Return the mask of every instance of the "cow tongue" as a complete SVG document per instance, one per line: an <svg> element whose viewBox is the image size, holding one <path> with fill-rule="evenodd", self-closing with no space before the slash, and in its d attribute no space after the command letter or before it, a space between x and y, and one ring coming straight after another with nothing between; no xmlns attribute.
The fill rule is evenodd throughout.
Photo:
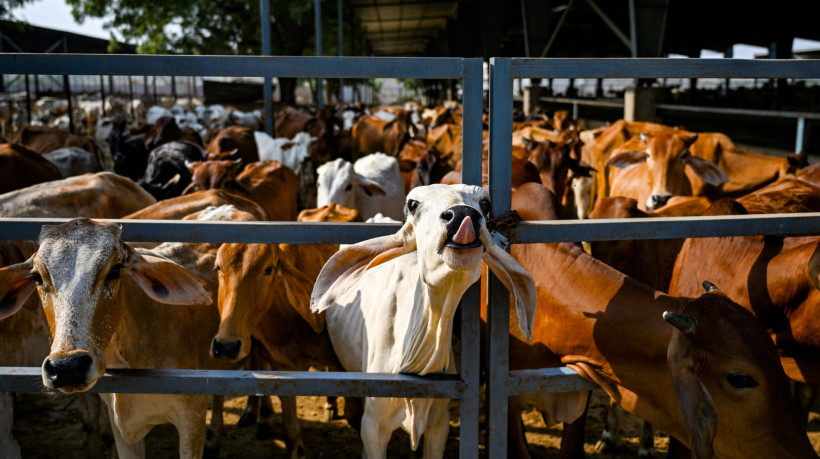
<svg viewBox="0 0 820 459"><path fill-rule="evenodd" d="M476 237L471 219L468 215L463 220L457 232L453 237L453 242L464 245L469 244L475 241Z"/></svg>

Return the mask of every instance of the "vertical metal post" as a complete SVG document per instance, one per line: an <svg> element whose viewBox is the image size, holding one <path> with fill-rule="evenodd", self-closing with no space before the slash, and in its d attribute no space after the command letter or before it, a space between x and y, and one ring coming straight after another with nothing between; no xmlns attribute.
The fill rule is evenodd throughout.
<svg viewBox="0 0 820 459"><path fill-rule="evenodd" d="M68 107L69 128L69 132L73 134L74 133L73 110L72 96L71 92L69 75L63 75L64 92L67 99ZM67 40L67 36L64 35L62 39L63 49L63 53L66 54L68 53Z"/></svg>
<svg viewBox="0 0 820 459"><path fill-rule="evenodd" d="M270 0L260 0L262 37L262 54L265 56L271 56L270 6ZM268 135L274 136L273 126L272 89L272 77L266 76L263 83L263 94L265 106L265 129Z"/></svg>
<svg viewBox="0 0 820 459"><path fill-rule="evenodd" d="M194 109L193 104L194 93L193 92L193 78L194 77L190 76L186 78L187 91L188 97L188 108L191 112Z"/></svg>
<svg viewBox="0 0 820 459"><path fill-rule="evenodd" d="M795 153L800 154L803 152L806 131L805 130L805 118L799 116L797 124L797 131L795 145Z"/></svg>
<svg viewBox="0 0 820 459"><path fill-rule="evenodd" d="M487 371L487 386L488 458L504 458L507 454L507 410L508 406L507 385L509 362L509 294L498 279L490 273L488 279L487 310L488 334ZM494 215L503 215L510 211L512 146L512 93L511 60L507 58L491 58L490 63L490 90L489 185Z"/></svg>
<svg viewBox="0 0 820 459"><path fill-rule="evenodd" d="M29 81L29 75L27 74L26 73L25 78L26 95L27 115L27 123L31 125L31 99Z"/></svg>
<svg viewBox="0 0 820 459"><path fill-rule="evenodd" d="M129 112L132 118L135 118L135 111L133 101L134 97L132 76L130 74L127 78L128 82L129 102L128 101L129 108Z"/></svg>
<svg viewBox="0 0 820 459"><path fill-rule="evenodd" d="M343 19L342 0L337 0L337 18L338 40L338 53L339 57L344 57L343 42ZM338 103L341 105L344 94L344 80L343 78L339 80L339 84Z"/></svg>
<svg viewBox="0 0 820 459"><path fill-rule="evenodd" d="M463 297L461 308L461 376L464 386L460 402L460 459L471 459L478 455L479 435L480 361L480 284L471 286ZM481 163L483 112L483 59L479 58L463 59L463 93L462 100L463 112L462 164L463 183L481 186Z"/></svg>
<svg viewBox="0 0 820 459"><path fill-rule="evenodd" d="M632 58L638 57L637 42L637 30L636 17L635 4L634 0L628 0L629 13L630 29L631 56Z"/></svg>
<svg viewBox="0 0 820 459"><path fill-rule="evenodd" d="M525 4L526 0L521 0L520 4L521 6L521 10L523 30L524 47L525 53L525 57L530 57L530 48L529 43L528 28L526 10Z"/></svg>
<svg viewBox="0 0 820 459"><path fill-rule="evenodd" d="M0 74L0 92L6 92L5 81L5 76L4 74ZM1 29L0 31L0 53L4 52L3 51L3 34Z"/></svg>
<svg viewBox="0 0 820 459"><path fill-rule="evenodd" d="M322 47L322 35L321 12L321 0L314 0L315 12L315 27L316 49L316 56L323 56ZM324 108L323 91L323 80L319 77L317 80L317 104L318 108Z"/></svg>
<svg viewBox="0 0 820 459"><path fill-rule="evenodd" d="M157 77L155 74L152 79L153 91L153 95L154 105L158 105L157 83Z"/></svg>
<svg viewBox="0 0 820 459"><path fill-rule="evenodd" d="M106 93L105 90L105 82L104 77L103 75L99 75L100 92L101 96L102 106L102 112L104 117L106 115L105 108Z"/></svg>
<svg viewBox="0 0 820 459"><path fill-rule="evenodd" d="M147 101L147 97L149 93L148 84L148 80L146 75L142 75L143 85L143 96L142 100Z"/></svg>
<svg viewBox="0 0 820 459"><path fill-rule="evenodd" d="M171 95L173 100L173 104L176 105L177 103L177 96L176 79L174 75L171 75Z"/></svg>

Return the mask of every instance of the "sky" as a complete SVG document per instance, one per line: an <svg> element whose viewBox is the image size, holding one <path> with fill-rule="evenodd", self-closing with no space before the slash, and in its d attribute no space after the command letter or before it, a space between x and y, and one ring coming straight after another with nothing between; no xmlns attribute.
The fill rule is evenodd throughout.
<svg viewBox="0 0 820 459"><path fill-rule="evenodd" d="M28 4L24 7L13 10L14 18L25 20L34 25L67 31L105 39L110 38L110 33L103 29L103 19L87 19L81 24L77 24L71 14L71 10L64 0L36 0L32 3ZM749 59L754 58L755 54L762 54L767 52L766 48L741 44L734 46L734 58ZM794 44L793 50L814 49L820 49L820 42L796 38ZM723 57L723 52L708 50L702 50L700 57L705 58L718 58Z"/></svg>

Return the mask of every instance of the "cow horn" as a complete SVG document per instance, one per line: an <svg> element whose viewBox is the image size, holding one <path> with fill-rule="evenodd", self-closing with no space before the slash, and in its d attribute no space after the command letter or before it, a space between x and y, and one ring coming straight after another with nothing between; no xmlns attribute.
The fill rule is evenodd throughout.
<svg viewBox="0 0 820 459"><path fill-rule="evenodd" d="M532 141L528 139L523 136L520 137L520 138L522 142L528 149L532 147Z"/></svg>
<svg viewBox="0 0 820 459"><path fill-rule="evenodd" d="M696 334L698 325L696 319L692 316L679 314L668 311L663 312L663 319L688 336L692 336Z"/></svg>
<svg viewBox="0 0 820 459"><path fill-rule="evenodd" d="M704 288L706 293L711 293L716 291L720 291L718 287L714 284L708 281L709 280L704 280L702 284Z"/></svg>
<svg viewBox="0 0 820 459"><path fill-rule="evenodd" d="M639 135L641 142L645 143L647 138L647 137L646 133L642 133L644 132L640 133L639 134Z"/></svg>

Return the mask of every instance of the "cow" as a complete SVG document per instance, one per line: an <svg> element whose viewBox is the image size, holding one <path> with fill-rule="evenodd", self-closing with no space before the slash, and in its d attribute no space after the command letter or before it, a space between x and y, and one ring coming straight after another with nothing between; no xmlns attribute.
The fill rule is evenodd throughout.
<svg viewBox="0 0 820 459"><path fill-rule="evenodd" d="M342 127L342 121L335 116L335 109L328 107L317 110L314 115L289 109L275 119L274 131L277 137L282 137L293 138L298 132L307 132L313 137L321 137L333 132L335 127Z"/></svg>
<svg viewBox="0 0 820 459"><path fill-rule="evenodd" d="M182 219L186 216L203 210L209 207L219 207L225 205L231 205L239 210L250 214L257 220L266 220L265 210L251 200L229 193L223 190L213 189L214 190L197 191L190 194L168 199L148 206L140 210L128 214L122 218L130 219L173 220Z"/></svg>
<svg viewBox="0 0 820 459"><path fill-rule="evenodd" d="M514 146L511 164L511 185L512 189L516 189L523 184L529 182L541 183L540 175L536 166L525 158L528 153L525 147L521 146L518 147ZM489 165L488 144L485 142L482 154L482 186L487 190L489 186ZM442 184L453 184L462 183L461 161L459 161L454 170L446 174L441 181Z"/></svg>
<svg viewBox="0 0 820 459"><path fill-rule="evenodd" d="M37 184L62 178L61 173L55 165L35 152L19 144L2 143L0 147L0 194Z"/></svg>
<svg viewBox="0 0 820 459"><path fill-rule="evenodd" d="M788 382L770 338L754 316L707 283L709 292L686 298L670 297L642 284L592 258L576 244L539 244L513 245L511 254L533 277L539 292L532 339L517 329L517 313L510 311L510 370L565 366L600 386L629 412L644 418L691 449L697 457L816 457L804 431L797 407L790 398ZM535 404L544 414L548 424L574 421L584 412L587 400L586 393L544 394L510 398L510 457L527 457L519 415L521 402ZM545 220L555 215L556 199L547 188L527 183L512 194L512 206L524 220Z"/></svg>
<svg viewBox="0 0 820 459"><path fill-rule="evenodd" d="M799 170L796 175L798 179L811 184L815 186L820 187L820 163L814 163Z"/></svg>
<svg viewBox="0 0 820 459"><path fill-rule="evenodd" d="M389 122L371 115L362 116L354 125L351 131L353 144L353 153L356 158L378 152L390 154L394 156L398 154L404 144L414 134L415 128L410 121L408 112L397 109L395 118Z"/></svg>
<svg viewBox="0 0 820 459"><path fill-rule="evenodd" d="M191 182L191 174L185 164L192 161L199 161L203 159L203 150L196 144L186 141L174 141L163 144L151 151L148 158L145 173L138 183L158 200L179 196L182 192Z"/></svg>
<svg viewBox="0 0 820 459"><path fill-rule="evenodd" d="M183 190L182 195L198 191L212 189L223 189L239 195L242 191L236 183L236 178L243 168L243 164L241 159L236 160L220 160L198 161L186 162L185 165L191 174L191 183Z"/></svg>
<svg viewBox="0 0 820 459"><path fill-rule="evenodd" d="M164 244L150 251L133 249L122 242L120 226L110 223L99 223L86 219L75 219L61 225L42 228L37 253L25 262L0 269L0 305L0 318L14 314L36 289L41 300L52 338L51 353L42 363L42 379L45 387L67 393L80 393L92 388L108 368L199 368L226 369L230 366L209 356L207 350L218 323L218 308L209 305L217 284L213 266L217 244ZM139 457L144 455L143 438L155 424L172 423L179 433L179 453L181 458L200 458L203 452L208 395L99 394L109 409L119 457Z"/></svg>
<svg viewBox="0 0 820 459"><path fill-rule="evenodd" d="M170 116L163 116L158 119L154 125L145 132L144 143L146 150L151 151L164 144L175 141L187 141L202 147L203 143L202 139L197 132L190 128L181 128L177 125L174 117Z"/></svg>
<svg viewBox="0 0 820 459"><path fill-rule="evenodd" d="M109 172L46 183L0 196L2 204L1 217L71 217L84 216L100 218L117 218L154 202L153 198L132 182ZM23 309L10 317L0 320L0 366L38 366L49 353L49 333L42 310L37 299L31 298ZM96 396L84 396L80 403L82 420L87 436L86 448L91 458L102 454L101 426L97 414L100 402ZM9 394L0 394L0 449L3 457L18 458L21 454L5 425L10 429L13 419ZM0 241L0 267L23 263L38 249L35 241Z"/></svg>
<svg viewBox="0 0 820 459"><path fill-rule="evenodd" d="M573 148L576 143L575 138L570 136L561 136L554 140L545 139L541 142L522 137L521 139L528 152L528 159L538 170L540 177L540 182L557 196L564 198L567 192L567 186L573 177L591 177L591 173L595 171L591 166L578 159L578 155L574 154Z"/></svg>
<svg viewBox="0 0 820 459"><path fill-rule="evenodd" d="M405 194L415 187L429 185L435 183L439 183L446 174L451 170L444 162L440 161L436 150L426 144L423 140L417 139L412 139L405 143L397 157L404 181L404 186Z"/></svg>
<svg viewBox="0 0 820 459"><path fill-rule="evenodd" d="M651 211L660 208L673 196L691 196L693 192L691 184L684 170L686 166L705 182L715 187L719 187L728 181L728 176L715 164L691 154L688 149L697 139L699 135L682 132L662 132L652 136L641 135L631 139L612 153L606 164L622 170L614 170L610 179L610 196L621 196L636 199L643 210Z"/></svg>
<svg viewBox="0 0 820 459"><path fill-rule="evenodd" d="M378 213L397 219L403 218L402 203L405 195L403 191L403 179L396 159L384 154L372 154L361 158L353 164L340 158L325 164L317 169L317 206L322 207L333 202L358 210L362 218L366 219Z"/></svg>
<svg viewBox="0 0 820 459"><path fill-rule="evenodd" d="M97 157L91 153L76 147L66 147L42 155L41 156L56 166L63 178L90 173L100 172L102 169Z"/></svg>
<svg viewBox="0 0 820 459"><path fill-rule="evenodd" d="M440 158L452 167L456 167L456 164L462 159L462 126L454 124L443 124L443 125L430 129L426 137L426 142L438 152Z"/></svg>
<svg viewBox="0 0 820 459"><path fill-rule="evenodd" d="M209 143L206 149L208 154L218 154L222 152L235 152L246 164L249 163L259 161L259 153L253 130L246 127L240 126L230 126L221 130L217 134Z"/></svg>
<svg viewBox="0 0 820 459"><path fill-rule="evenodd" d="M234 362L245 360L253 351L255 357L250 362L261 362L262 368L286 371L307 370L311 367L336 371L343 370L334 353L321 317L309 311L309 296L315 279L323 265L337 249L337 245L223 244L218 251L216 265L219 275L219 307L221 318L219 329L211 344L211 353L214 357ZM299 423L296 414L296 398L291 396L281 398L287 448L293 457L305 455ZM329 206L300 214L300 221L350 221L359 217L355 209L346 209L334 203Z"/></svg>
<svg viewBox="0 0 820 459"><path fill-rule="evenodd" d="M529 337L534 311L535 291L532 279L505 251L495 244L486 226L491 206L488 192L476 186L436 184L411 190L407 197L405 224L396 234L373 239L346 247L332 257L319 274L311 298L311 310L318 314L324 313L326 326L336 354L347 371L423 374L438 373L454 373L456 369L451 343L453 317L460 298L469 286L480 278L482 258L515 295L522 333ZM366 458L384 458L391 433L400 426L410 434L411 447L415 450L423 434L425 458L442 457L449 430L449 416L446 399L366 398L361 425L361 433Z"/></svg>
<svg viewBox="0 0 820 459"><path fill-rule="evenodd" d="M71 146L80 148L95 154L97 150L93 140L89 138L71 134L65 131L49 126L41 126L27 125L17 132L10 142L21 145L37 153L43 154L57 149Z"/></svg>
<svg viewBox="0 0 820 459"><path fill-rule="evenodd" d="M305 132L298 132L292 139L287 137L273 138L263 132L257 132L254 133L259 150L260 161L277 161L291 169L298 175L303 163L310 158L310 146L318 139Z"/></svg>
<svg viewBox="0 0 820 459"><path fill-rule="evenodd" d="M769 332L779 351L783 368L788 376L799 383L807 383L815 394L820 381L820 368L817 357L818 346L817 311L820 305L819 258L820 237L786 237L739 236L735 237L686 239L675 265L669 289L671 294L688 295L695 276L706 275L720 283L728 296L753 313ZM715 203L705 214L712 215L727 215L771 213L820 212L820 188L795 179L785 179L736 200L724 199ZM814 396L801 403L805 423Z"/></svg>

